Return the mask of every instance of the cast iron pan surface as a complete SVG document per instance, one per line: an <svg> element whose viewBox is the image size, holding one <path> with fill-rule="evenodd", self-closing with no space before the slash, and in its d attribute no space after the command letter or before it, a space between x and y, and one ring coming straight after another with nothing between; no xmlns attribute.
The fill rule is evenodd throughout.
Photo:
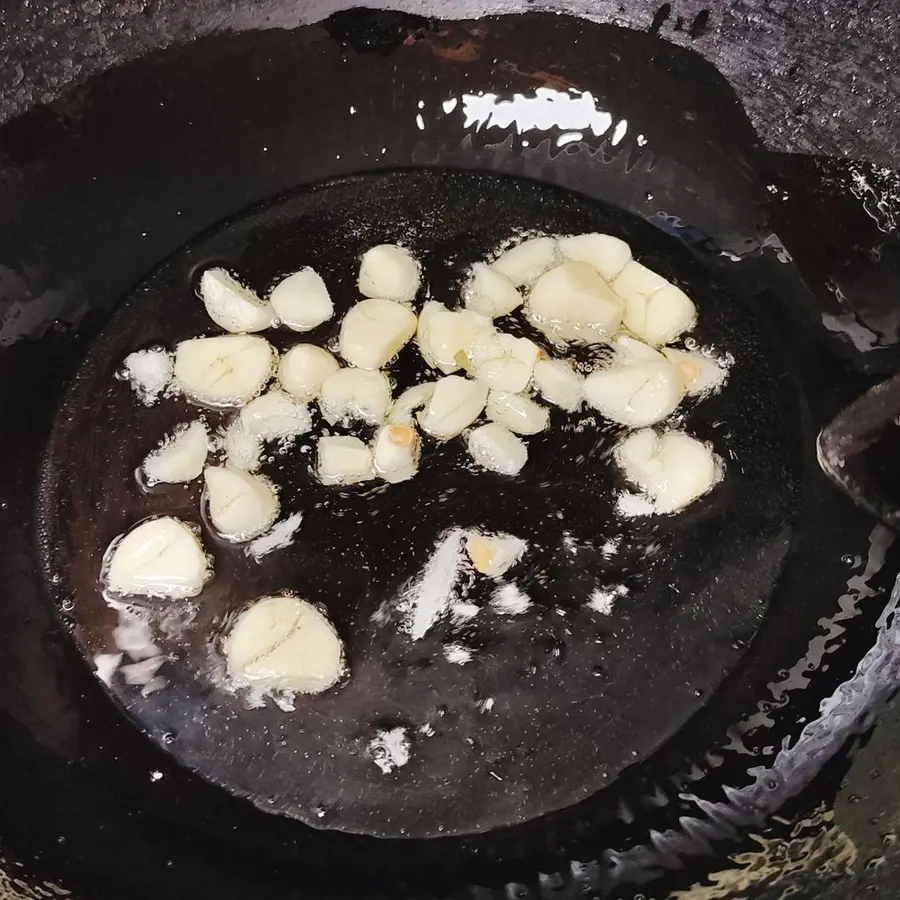
<svg viewBox="0 0 900 900"><path fill-rule="evenodd" d="M872 641L895 560L891 539L829 486L815 465L811 436L859 391L814 340L815 303L766 222L771 199L753 134L721 80L696 58L649 38L553 16L527 16L467 25L373 24L226 35L161 52L98 78L56 105L11 122L2 132L4 217L0 240L8 296L0 374L9 439L0 443L4 477L1 630L11 636L0 659L4 777L0 782L0 828L8 853L28 862L29 870L86 896L244 896L454 894L471 887L479 896L548 896L564 890L663 896L704 876L714 855L754 846L745 836L810 782L834 796L841 764L789 771L778 768L782 753L819 714L819 703L847 677ZM732 673L709 672L710 694L673 710L666 730L650 722L645 755L693 708L694 716L650 756L580 803L519 825L453 838L386 840L306 827L288 816L268 815L197 777L176 761L182 732L163 754L120 714L44 603L50 592L36 553L37 466L66 397L65 384L100 358L104 338L127 336L110 311L159 264L213 225L255 204L343 175L411 166L495 171L557 185L589 221L602 221L617 206L678 237L693 259L649 236L662 268L699 290L747 312L732 338L758 348L753 358L785 376L765 388L780 400L766 415L784 418L771 439L786 443L784 484L797 486L784 559L767 614L749 646L717 656ZM615 146L602 134L557 147L560 128L466 125L460 98L483 91L509 95L546 87L592 89L598 106L629 122L627 136ZM185 307L166 328L203 321L182 274L177 293ZM682 526L699 535L730 487L728 482ZM266 261L232 245L228 257L245 259L249 277L267 278ZM96 402L135 409L105 381ZM667 685L654 684L637 695L635 719ZM201 241L233 239L255 212ZM353 606L331 610L346 638L351 633ZM97 624L75 636L84 648L104 633ZM620 608L622 631L646 621ZM301 207L314 194L301 191L283 202ZM110 504L122 526L130 523L121 504ZM96 436L95 452L109 455L106 436ZM672 522L666 540L685 539ZM72 528L70 509L58 521Z"/></svg>

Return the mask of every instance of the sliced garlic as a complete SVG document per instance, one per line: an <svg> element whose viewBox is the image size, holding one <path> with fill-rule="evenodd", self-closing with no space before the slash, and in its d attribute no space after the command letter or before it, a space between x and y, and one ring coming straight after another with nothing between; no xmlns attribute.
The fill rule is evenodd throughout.
<svg viewBox="0 0 900 900"><path fill-rule="evenodd" d="M191 526L174 517L161 517L148 520L113 540L105 553L101 577L107 589L115 595L181 599L197 596L212 573L210 563L197 534Z"/></svg>
<svg viewBox="0 0 900 900"><path fill-rule="evenodd" d="M508 279L516 287L531 286L538 278L555 265L558 259L557 242L553 237L538 237L526 240L504 252L490 264L493 268Z"/></svg>
<svg viewBox="0 0 900 900"><path fill-rule="evenodd" d="M583 379L567 361L555 359L542 359L535 362L533 374L534 386L545 400L569 412L574 412L581 407L583 400Z"/></svg>
<svg viewBox="0 0 900 900"><path fill-rule="evenodd" d="M507 315L522 305L522 296L509 279L494 268L483 263L475 263L472 268L470 275L463 289L463 299L467 308L491 319Z"/></svg>
<svg viewBox="0 0 900 900"><path fill-rule="evenodd" d="M161 483L184 483L199 477L203 470L209 449L209 438L205 424L200 419L178 427L161 442L159 446L146 457L141 467L141 478L149 486Z"/></svg>
<svg viewBox="0 0 900 900"><path fill-rule="evenodd" d="M225 466L215 466L204 469L205 496L209 518L219 535L229 541L240 542L251 540L268 530L277 519L280 507L275 490L269 481L259 476Z"/></svg>
<svg viewBox="0 0 900 900"><path fill-rule="evenodd" d="M421 266L407 249L397 245L385 244L371 248L362 256L357 287L365 297L386 299L408 304L412 302L419 288L421 273Z"/></svg>
<svg viewBox="0 0 900 900"><path fill-rule="evenodd" d="M527 462L527 447L519 438L502 425L492 422L474 429L469 434L467 443L470 454L475 462L484 468L505 475L517 475Z"/></svg>
<svg viewBox="0 0 900 900"><path fill-rule="evenodd" d="M586 401L609 420L631 427L638 428L654 424L668 417L677 407L684 395L684 387L679 370L662 357L659 361L639 361L629 365L614 365L591 374L584 380L583 391Z"/></svg>
<svg viewBox="0 0 900 900"><path fill-rule="evenodd" d="M298 436L307 433L312 427L311 417L308 409L304 404L299 403L285 392L278 390L270 390L253 400L241 410L237 420L246 432L262 440L279 440Z"/></svg>
<svg viewBox="0 0 900 900"><path fill-rule="evenodd" d="M323 382L340 369L340 364L328 351L312 344L298 344L288 350L280 360L277 376L282 388L298 400L308 402L317 399L320 395Z"/></svg>
<svg viewBox="0 0 900 900"><path fill-rule="evenodd" d="M695 305L681 290L661 276L632 259L613 283L613 289L626 302L622 322L633 334L650 344L659 345L669 343L694 327L697 316Z"/></svg>
<svg viewBox="0 0 900 900"><path fill-rule="evenodd" d="M514 433L525 435L535 434L545 429L549 421L548 411L523 394L491 390L486 404L486 414L489 419L504 426Z"/></svg>
<svg viewBox="0 0 900 900"><path fill-rule="evenodd" d="M476 570L480 573L493 578L500 578L521 559L528 547L528 543L520 538L506 533L486 534L477 531L468 534L466 538L466 550Z"/></svg>
<svg viewBox="0 0 900 900"><path fill-rule="evenodd" d="M412 478L418 470L420 451L420 440L415 428L407 424L387 424L378 431L373 442L373 456L375 473L384 480L390 483L398 483Z"/></svg>
<svg viewBox="0 0 900 900"><path fill-rule="evenodd" d="M491 327L490 320L471 310L449 310L441 304L430 300L425 304L419 317L416 340L420 353L430 367L440 369L445 375L467 366L469 349L479 330Z"/></svg>
<svg viewBox="0 0 900 900"><path fill-rule="evenodd" d="M317 454L317 477L325 485L347 485L368 481L375 477L372 453L363 441L358 438L350 436L326 436L319 439Z"/></svg>
<svg viewBox="0 0 900 900"><path fill-rule="evenodd" d="M682 509L707 492L720 480L722 473L721 465L710 447L683 432L666 430L661 435L650 429L644 429L629 436L617 446L614 455L626 478L650 497L655 513L671 513Z"/></svg>
<svg viewBox="0 0 900 900"><path fill-rule="evenodd" d="M234 333L257 332L273 326L275 316L269 303L264 303L252 290L239 282L233 275L221 268L212 268L203 272L198 287L198 293L211 319L225 330Z"/></svg>
<svg viewBox="0 0 900 900"><path fill-rule="evenodd" d="M440 440L447 440L460 434L475 421L484 409L488 392L487 386L476 381L470 381L460 376L450 375L439 380L431 397L418 419L423 431Z"/></svg>
<svg viewBox="0 0 900 900"><path fill-rule="evenodd" d="M238 684L268 691L296 691L302 693L319 693L333 687L345 673L343 645L332 624L314 604L289 595L263 597L239 615L226 640L225 651L228 673Z"/></svg>
<svg viewBox="0 0 900 900"><path fill-rule="evenodd" d="M329 292L322 278L309 266L283 278L269 291L269 301L278 319L286 326L294 331L305 332L312 330L332 318L334 311Z"/></svg>
<svg viewBox="0 0 900 900"><path fill-rule="evenodd" d="M216 407L242 406L259 394L272 376L276 354L270 344L262 337L251 335L227 335L191 339L178 344L175 351L174 376L175 382L190 400Z"/></svg>
<svg viewBox="0 0 900 900"><path fill-rule="evenodd" d="M402 393L394 402L388 416L388 422L395 424L413 424L415 411L425 406L434 393L436 382L426 382L411 387Z"/></svg>
<svg viewBox="0 0 900 900"><path fill-rule="evenodd" d="M534 285L526 302L526 312L530 322L554 341L591 343L604 342L613 336L619 328L622 320L623 302L592 267L582 262L567 262L542 275Z"/></svg>
<svg viewBox="0 0 900 900"><path fill-rule="evenodd" d="M409 308L395 301L376 298L369 298L361 301L351 308L343 319L340 335L340 353L349 364L359 368L373 370L381 368L397 355L416 332L417 317Z"/></svg>
<svg viewBox="0 0 900 900"><path fill-rule="evenodd" d="M596 270L607 282L612 281L620 275L626 265L631 259L631 249L626 242L609 234L595 233L587 233L558 239L558 244L561 255L567 260L586 263Z"/></svg>
<svg viewBox="0 0 900 900"><path fill-rule="evenodd" d="M728 378L728 364L726 360L717 358L711 354L700 350L689 351L666 347L661 349L666 358L679 368L688 394L694 396L709 394L719 390Z"/></svg>
<svg viewBox="0 0 900 900"><path fill-rule="evenodd" d="M382 372L348 368L341 369L330 376L323 382L319 399L319 405L325 419L331 424L360 420L372 425L380 424L386 417L391 404L391 387L387 376Z"/></svg>

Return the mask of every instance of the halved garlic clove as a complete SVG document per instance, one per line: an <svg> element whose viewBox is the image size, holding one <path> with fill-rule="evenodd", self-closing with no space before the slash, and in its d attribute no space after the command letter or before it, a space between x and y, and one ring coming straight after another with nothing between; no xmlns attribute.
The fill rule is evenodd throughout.
<svg viewBox="0 0 900 900"><path fill-rule="evenodd" d="M436 382L426 382L411 387L404 391L394 402L388 416L388 422L394 424L413 424L415 411L425 406L431 398L435 390Z"/></svg>
<svg viewBox="0 0 900 900"><path fill-rule="evenodd" d="M445 374L449 374L467 366L469 348L480 330L491 327L490 320L471 310L449 310L440 303L430 301L425 304L419 317L416 340L420 353L428 365L441 371Z"/></svg>
<svg viewBox="0 0 900 900"><path fill-rule="evenodd" d="M491 319L507 315L519 307L523 301L522 296L509 279L494 268L483 263L474 263L469 277L463 288L462 297L467 308Z"/></svg>
<svg viewBox="0 0 900 900"><path fill-rule="evenodd" d="M200 419L178 427L161 442L159 446L146 457L141 467L141 478L149 487L161 483L184 483L199 477L203 470L209 449L209 436L205 425Z"/></svg>
<svg viewBox="0 0 900 900"><path fill-rule="evenodd" d="M240 614L227 637L224 648L228 673L238 684L268 691L294 691L302 693L320 693L334 686L346 672L342 642L330 621L315 605L290 595L263 597Z"/></svg>
<svg viewBox="0 0 900 900"><path fill-rule="evenodd" d="M474 429L469 433L467 443L469 452L475 462L484 468L501 474L511 476L519 473L527 461L527 447L519 438L502 425L492 422Z"/></svg>
<svg viewBox="0 0 900 900"><path fill-rule="evenodd" d="M721 463L708 445L683 432L666 430L661 435L650 429L644 429L625 438L614 451L614 455L626 478L650 497L655 513L669 513L679 511L707 492L722 478Z"/></svg>
<svg viewBox="0 0 900 900"><path fill-rule="evenodd" d="M369 370L380 369L396 356L416 332L417 317L408 307L395 301L378 298L369 298L359 302L348 311L343 321L340 334L340 353L350 365Z"/></svg>
<svg viewBox="0 0 900 900"><path fill-rule="evenodd" d="M558 239L558 244L561 255L567 260L586 263L598 272L606 281L611 282L620 275L626 265L631 259L631 248L626 242L609 234L597 233L586 233Z"/></svg>
<svg viewBox="0 0 900 900"><path fill-rule="evenodd" d="M320 482L327 485L348 485L368 481L375 477L373 458L370 448L360 439L352 436L326 436L319 439L317 451L317 476Z"/></svg>
<svg viewBox="0 0 900 900"><path fill-rule="evenodd" d="M535 364L533 374L534 386L545 400L569 412L575 412L581 407L583 400L583 379L567 361L555 359L540 359Z"/></svg>
<svg viewBox="0 0 900 900"><path fill-rule="evenodd" d="M278 390L270 390L253 400L241 410L237 420L244 431L262 440L280 440L294 437L307 433L313 426L308 408L294 399L285 392Z"/></svg>
<svg viewBox="0 0 900 900"><path fill-rule="evenodd" d="M558 259L557 239L550 237L538 237L526 240L500 254L491 264L492 268L504 276L516 287L530 287L538 278L555 265Z"/></svg>
<svg viewBox="0 0 900 900"><path fill-rule="evenodd" d="M666 358L679 368L688 394L694 396L709 394L719 390L728 378L728 364L726 360L717 358L710 353L699 350L689 351L666 347L661 349Z"/></svg>
<svg viewBox="0 0 900 900"><path fill-rule="evenodd" d="M548 411L528 397L521 394L490 390L486 406L486 414L489 419L504 426L514 433L525 435L535 434L545 429L549 421Z"/></svg>
<svg viewBox="0 0 900 900"><path fill-rule="evenodd" d="M631 427L638 428L654 424L668 417L677 407L684 395L684 387L679 370L663 358L659 362L649 361L637 362L631 365L611 366L588 375L583 384L583 393L587 402L607 419Z"/></svg>
<svg viewBox="0 0 900 900"><path fill-rule="evenodd" d="M262 337L251 335L228 335L190 339L178 344L175 351L174 375L175 383L189 399L214 407L242 406L259 394L272 376L276 355L270 344Z"/></svg>
<svg viewBox="0 0 900 900"><path fill-rule="evenodd" d="M531 290L526 305L526 311L529 321L554 341L591 343L605 342L617 332L622 320L623 302L592 267L582 262L566 262L541 276Z"/></svg>
<svg viewBox="0 0 900 900"><path fill-rule="evenodd" d="M613 283L613 288L625 303L623 318L624 325L636 336L653 345L662 345L675 340L685 332L690 330L696 325L697 313L694 304L681 290L661 276L632 259Z"/></svg>
<svg viewBox="0 0 900 900"><path fill-rule="evenodd" d="M269 529L277 519L280 507L275 489L269 481L259 476L225 466L215 466L204 469L205 497L210 522L222 538L234 542L244 542L259 536Z"/></svg>
<svg viewBox="0 0 900 900"><path fill-rule="evenodd" d="M398 483L412 478L418 470L420 451L420 440L415 428L408 424L387 424L378 431L373 442L373 456L375 473L384 480L390 483Z"/></svg>
<svg viewBox="0 0 900 900"><path fill-rule="evenodd" d="M358 288L365 297L386 299L408 304L413 301L420 285L421 273L421 266L407 249L398 245L384 244L369 249L362 257L358 281Z"/></svg>
<svg viewBox="0 0 900 900"><path fill-rule="evenodd" d="M488 392L487 386L476 381L470 381L460 376L450 375L439 380L431 397L418 419L423 431L440 440L448 440L460 434L475 421L484 409Z"/></svg>
<svg viewBox="0 0 900 900"><path fill-rule="evenodd" d="M326 285L321 276L310 267L304 268L283 278L269 290L269 301L276 316L284 325L294 331L305 332L312 330L332 318L334 312L333 303Z"/></svg>
<svg viewBox="0 0 900 900"><path fill-rule="evenodd" d="M319 405L325 419L331 424L339 422L362 421L368 424L375 425L382 423L385 419L391 404L391 388L389 380L383 372L347 368L341 369L330 376L323 382L319 399Z"/></svg>
<svg viewBox="0 0 900 900"><path fill-rule="evenodd" d="M477 531L466 535L466 550L477 572L499 579L521 559L528 547L527 542L515 536L503 533L487 534Z"/></svg>
<svg viewBox="0 0 900 900"><path fill-rule="evenodd" d="M238 334L261 331L274 325L275 316L271 305L262 301L252 290L238 281L233 275L221 268L212 268L203 272L197 290L210 318L218 325L227 331Z"/></svg>
<svg viewBox="0 0 900 900"><path fill-rule="evenodd" d="M323 382L340 369L340 364L327 350L311 344L298 344L289 349L281 358L278 368L277 377L282 388L301 402L308 402L319 398Z"/></svg>
<svg viewBox="0 0 900 900"><path fill-rule="evenodd" d="M174 517L161 517L145 521L112 541L105 553L101 578L108 590L114 595L180 599L197 596L212 573L209 556L205 553L195 528Z"/></svg>

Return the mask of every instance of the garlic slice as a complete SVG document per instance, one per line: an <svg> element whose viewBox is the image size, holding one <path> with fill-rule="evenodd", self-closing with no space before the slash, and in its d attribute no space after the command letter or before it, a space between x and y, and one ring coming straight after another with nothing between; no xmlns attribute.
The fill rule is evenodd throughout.
<svg viewBox="0 0 900 900"><path fill-rule="evenodd" d="M425 432L440 440L448 440L460 434L477 419L484 409L487 398L488 390L486 385L451 374L439 380L430 399L417 419Z"/></svg>
<svg viewBox="0 0 900 900"><path fill-rule="evenodd" d="M252 335L228 335L190 339L178 344L175 351L174 376L176 384L190 400L215 407L242 406L259 394L271 377L275 363L276 352L264 338Z"/></svg>
<svg viewBox="0 0 900 900"><path fill-rule="evenodd" d="M609 420L631 427L638 428L654 424L668 417L677 407L684 395L684 387L679 370L662 356L659 361L648 360L626 365L614 365L588 375L583 384L583 393L587 402Z"/></svg>
<svg viewBox="0 0 900 900"><path fill-rule="evenodd" d="M312 344L299 344L292 347L282 356L278 368L277 376L282 388L301 402L309 402L318 398L324 381L340 369L340 364L328 351Z"/></svg>
<svg viewBox="0 0 900 900"><path fill-rule="evenodd" d="M666 358L679 368L688 394L694 396L710 394L720 389L728 378L728 362L701 350L686 350L664 347L662 351Z"/></svg>
<svg viewBox="0 0 900 900"><path fill-rule="evenodd" d="M292 330L299 332L306 332L312 330L332 318L334 312L333 303L326 285L320 275L308 266L283 278L270 289L269 301L275 314L280 322Z"/></svg>
<svg viewBox="0 0 900 900"><path fill-rule="evenodd" d="M325 419L331 424L359 420L375 426L385 420L391 404L391 386L387 377L383 372L348 368L341 369L330 376L323 382L319 399L319 405Z"/></svg>
<svg viewBox="0 0 900 900"><path fill-rule="evenodd" d="M395 424L413 424L415 411L425 406L431 398L435 390L436 382L426 382L411 387L404 391L394 402L388 416L388 422Z"/></svg>
<svg viewBox="0 0 900 900"><path fill-rule="evenodd" d="M632 259L613 283L613 288L625 303L623 323L633 334L650 344L660 345L672 342L685 332L690 330L696 325L697 313L694 304L681 290L661 276Z"/></svg>
<svg viewBox="0 0 900 900"><path fill-rule="evenodd" d="M516 287L530 287L538 278L555 265L558 260L557 243L556 239L551 237L537 237L524 241L500 254L491 264L492 268L504 276Z"/></svg>
<svg viewBox="0 0 900 900"><path fill-rule="evenodd" d="M582 262L566 262L541 276L532 288L526 303L526 313L530 322L554 341L592 343L605 342L617 332L622 321L623 302L592 267Z"/></svg>
<svg viewBox="0 0 900 900"><path fill-rule="evenodd" d="M575 412L581 407L583 400L583 379L567 361L555 359L542 359L535 362L533 374L534 385L536 389L545 400L569 412Z"/></svg>
<svg viewBox="0 0 900 900"><path fill-rule="evenodd" d="M320 482L327 485L348 485L368 481L375 477L372 452L360 438L349 436L324 436L318 440L317 459L317 476Z"/></svg>
<svg viewBox="0 0 900 900"><path fill-rule="evenodd" d="M509 279L494 268L480 262L473 265L468 280L464 286L462 295L467 308L491 319L507 315L519 307L523 301L522 296Z"/></svg>
<svg viewBox="0 0 900 900"><path fill-rule="evenodd" d="M490 320L471 310L449 310L441 304L434 301L427 301L419 316L416 340L420 353L428 365L439 370L445 374L449 374L467 366L469 349L479 330L491 328Z"/></svg>
<svg viewBox="0 0 900 900"><path fill-rule="evenodd" d="M416 332L417 317L409 308L398 302L377 298L369 298L361 301L352 307L344 317L340 334L340 353L349 364L364 369L373 370L380 369L396 356Z"/></svg>
<svg viewBox="0 0 900 900"><path fill-rule="evenodd" d="M484 468L505 475L517 475L527 462L527 447L519 438L502 425L492 422L472 430L468 437L468 449L474 461Z"/></svg>
<svg viewBox="0 0 900 900"><path fill-rule="evenodd" d="M259 476L225 466L215 466L204 469L205 497L210 521L221 537L233 542L243 542L253 539L268 530L278 517L280 507L275 490L269 481Z"/></svg>
<svg viewBox="0 0 900 900"><path fill-rule="evenodd" d="M413 426L406 424L387 424L378 431L373 442L373 457L375 473L384 480L390 483L398 483L412 478L418 470L420 451L420 437Z"/></svg>
<svg viewBox="0 0 900 900"><path fill-rule="evenodd" d="M290 595L263 597L241 613L229 633L225 643L225 653L228 673L238 684L268 691L293 691L310 694L322 692L334 686L346 672L342 642L330 621L315 605Z"/></svg>
<svg viewBox="0 0 900 900"><path fill-rule="evenodd" d="M521 559L528 547L528 543L523 539L506 533L486 534L479 531L467 533L466 540L466 550L477 572L493 578L500 578Z"/></svg>
<svg viewBox="0 0 900 900"><path fill-rule="evenodd" d="M194 528L175 517L160 517L145 521L112 541L105 553L101 577L107 589L115 595L181 599L197 596L212 573L209 559Z"/></svg>
<svg viewBox="0 0 900 900"><path fill-rule="evenodd" d="M489 419L504 426L513 432L522 435L532 435L544 430L550 421L548 411L523 394L491 390L486 404L486 414Z"/></svg>
<svg viewBox="0 0 900 900"><path fill-rule="evenodd" d="M631 248L626 242L609 234L597 233L586 233L558 239L559 251L566 260L584 262L596 270L606 281L611 282L620 275L626 265L631 259Z"/></svg>
<svg viewBox="0 0 900 900"><path fill-rule="evenodd" d="M271 305L264 302L249 288L239 282L232 274L221 268L213 268L205 270L200 279L197 291L212 321L227 331L238 334L261 331L274 325L275 316Z"/></svg>
<svg viewBox="0 0 900 900"><path fill-rule="evenodd" d="M413 301L420 285L421 273L421 266L408 250L398 245L384 244L369 249L362 257L358 281L358 288L365 297L386 299L408 304Z"/></svg>
<svg viewBox="0 0 900 900"><path fill-rule="evenodd" d="M141 466L141 478L149 487L161 483L184 483L199 477L203 470L209 449L209 436L205 425L200 419L179 426L159 444L159 446L146 457Z"/></svg>

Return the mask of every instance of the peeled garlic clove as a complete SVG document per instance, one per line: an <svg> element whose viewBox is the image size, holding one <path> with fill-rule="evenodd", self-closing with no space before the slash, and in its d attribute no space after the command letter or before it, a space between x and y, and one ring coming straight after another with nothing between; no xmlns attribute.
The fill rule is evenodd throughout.
<svg viewBox="0 0 900 900"><path fill-rule="evenodd" d="M328 485L348 485L371 480L375 475L372 453L362 440L351 436L325 436L318 440L317 477L322 483Z"/></svg>
<svg viewBox="0 0 900 900"><path fill-rule="evenodd" d="M466 351L466 355L468 359L468 369L476 370L488 360L504 357L507 353L502 342L503 335L489 321L484 326L476 329Z"/></svg>
<svg viewBox="0 0 900 900"><path fill-rule="evenodd" d="M211 319L225 330L234 333L258 332L274 325L274 315L272 307L263 301L250 289L241 283L232 275L222 268L212 268L203 272L198 288L198 293Z"/></svg>
<svg viewBox="0 0 900 900"><path fill-rule="evenodd" d="M241 613L227 637L225 647L228 674L238 683L270 691L296 691L302 693L320 693L335 685L346 672L342 643L330 621L316 606L293 596L283 595L262 598Z"/></svg>
<svg viewBox="0 0 900 900"><path fill-rule="evenodd" d="M373 442L373 456L375 473L384 480L390 483L398 483L412 478L417 473L420 453L420 440L415 428L407 424L389 424L382 427L377 433Z"/></svg>
<svg viewBox="0 0 900 900"><path fill-rule="evenodd" d="M569 412L573 412L579 409L583 401L583 379L566 361L554 359L541 359L535 363L533 373L534 386L545 400Z"/></svg>
<svg viewBox="0 0 900 900"><path fill-rule="evenodd" d="M259 476L225 466L207 467L204 472L206 501L210 521L221 537L234 542L248 541L267 531L276 520L279 512L279 503L274 488L268 480Z"/></svg>
<svg viewBox="0 0 900 900"><path fill-rule="evenodd" d="M469 434L467 443L470 454L475 462L484 468L505 475L517 475L527 462L527 448L521 440L504 426L492 422L474 429Z"/></svg>
<svg viewBox="0 0 900 900"><path fill-rule="evenodd" d="M522 302L522 296L510 280L494 268L483 263L475 263L472 268L470 276L463 289L463 299L467 308L491 319L507 315L520 306Z"/></svg>
<svg viewBox="0 0 900 900"><path fill-rule="evenodd" d="M500 578L521 559L528 547L527 542L520 538L505 533L491 534L484 534L480 532L472 532L466 536L466 551L477 571L494 578Z"/></svg>
<svg viewBox="0 0 900 900"><path fill-rule="evenodd" d="M102 578L107 589L115 595L181 599L197 596L211 575L210 562L194 529L189 525L174 517L160 517L143 522L111 543L104 556Z"/></svg>
<svg viewBox="0 0 900 900"><path fill-rule="evenodd" d="M434 393L436 382L426 382L409 388L400 395L394 402L388 416L388 422L395 424L412 424L414 420L414 412L426 405Z"/></svg>
<svg viewBox="0 0 900 900"><path fill-rule="evenodd" d="M527 338L514 336L509 334L501 333L498 338L500 344L506 354L525 363L531 367L544 356L543 350L535 343Z"/></svg>
<svg viewBox="0 0 900 900"><path fill-rule="evenodd" d="M416 332L417 316L407 307L394 301L377 298L369 298L361 301L349 310L343 321L340 334L340 353L348 363L359 368L372 370L381 368L397 355Z"/></svg>
<svg viewBox="0 0 900 900"><path fill-rule="evenodd" d="M539 237L526 240L504 252L491 263L492 268L504 276L516 287L530 286L557 262L558 256L556 239L549 237Z"/></svg>
<svg viewBox="0 0 900 900"><path fill-rule="evenodd" d="M514 433L525 435L535 434L545 429L549 421L548 411L529 398L520 394L491 390L486 405L486 414L489 419L504 426Z"/></svg>
<svg viewBox="0 0 900 900"><path fill-rule="evenodd" d="M322 278L309 266L283 278L269 291L269 301L276 316L283 324L294 331L303 332L310 331L332 318L334 311L329 292Z"/></svg>
<svg viewBox="0 0 900 900"><path fill-rule="evenodd" d="M526 304L526 311L529 321L552 339L558 341L593 343L606 341L613 336L620 327L624 303L592 267L583 262L567 262L551 270L539 278L532 288Z"/></svg>
<svg viewBox="0 0 900 900"><path fill-rule="evenodd" d="M265 339L251 335L229 335L197 338L178 343L175 352L174 375L176 384L189 399L214 407L242 406L259 394L272 376L276 357L275 351Z"/></svg>
<svg viewBox="0 0 900 900"><path fill-rule="evenodd" d="M422 429L431 436L441 440L447 440L458 435L475 421L484 409L488 392L487 386L475 381L471 381L459 376L451 375L439 380L436 384L433 395L418 418Z"/></svg>
<svg viewBox="0 0 900 900"><path fill-rule="evenodd" d="M282 388L298 400L308 402L317 399L320 395L323 382L340 369L340 364L328 351L311 344L298 344L288 350L280 360L277 376Z"/></svg>
<svg viewBox="0 0 900 900"><path fill-rule="evenodd" d="M612 281L620 275L626 265L631 259L631 250L629 245L624 241L611 235L599 233L586 233L573 236L560 238L558 244L561 255L567 260L586 263L596 270L607 282Z"/></svg>
<svg viewBox="0 0 900 900"><path fill-rule="evenodd" d="M490 328L490 320L471 310L448 310L441 304L431 301L425 304L419 317L416 339L421 355L430 366L443 372L449 374L467 365L469 349L476 335L481 329Z"/></svg>
<svg viewBox="0 0 900 900"><path fill-rule="evenodd" d="M615 365L629 365L635 363L648 361L657 362L661 361L663 357L659 350L641 341L627 335L621 334L611 341L611 345L615 351Z"/></svg>
<svg viewBox="0 0 900 900"><path fill-rule="evenodd" d="M149 487L159 483L184 483L199 477L203 470L209 449L209 438L205 424L199 420L177 427L159 446L146 457L141 467L142 478Z"/></svg>
<svg viewBox="0 0 900 900"><path fill-rule="evenodd" d="M475 374L477 379L483 382L494 390L499 390L511 393L517 393L525 390L531 380L533 368L519 360L506 355L499 358L487 360L477 368Z"/></svg>
<svg viewBox="0 0 900 900"><path fill-rule="evenodd" d="M646 361L627 366L615 366L592 373L584 380L583 391L586 401L607 419L631 427L643 427L659 422L667 417L676 409L685 393L679 370L663 358L661 362Z"/></svg>
<svg viewBox="0 0 900 900"><path fill-rule="evenodd" d="M398 245L384 244L372 248L363 255L361 262L358 281L358 288L365 297L392 300L399 303L412 303L420 285L421 269L420 265L408 250Z"/></svg>
<svg viewBox="0 0 900 900"><path fill-rule="evenodd" d="M391 404L391 387L387 376L382 372L348 368L341 369L330 376L323 382L319 399L319 405L325 419L331 424L360 420L368 424L377 425L384 421Z"/></svg>
<svg viewBox="0 0 900 900"><path fill-rule="evenodd" d="M676 340L680 335L694 327L697 315L695 305L681 290L661 276L632 259L613 283L613 288L625 303L623 323L634 335L653 345L660 345Z"/></svg>
<svg viewBox="0 0 900 900"><path fill-rule="evenodd" d="M312 426L311 418L308 408L295 400L284 391L271 390L256 398L240 411L238 422L246 432L262 440L278 440L297 436L308 432Z"/></svg>
<svg viewBox="0 0 900 900"><path fill-rule="evenodd" d="M666 347L661 350L666 358L679 368L688 394L694 396L702 395L714 392L721 388L728 376L728 367L726 362L702 351L689 351Z"/></svg>

